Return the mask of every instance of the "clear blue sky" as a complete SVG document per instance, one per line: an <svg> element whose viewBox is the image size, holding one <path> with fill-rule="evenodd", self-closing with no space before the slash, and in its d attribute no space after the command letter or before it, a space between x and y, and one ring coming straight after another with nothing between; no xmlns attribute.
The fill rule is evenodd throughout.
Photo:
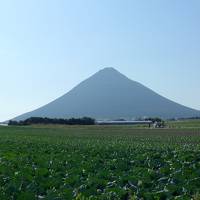
<svg viewBox="0 0 200 200"><path fill-rule="evenodd" d="M140 82L166 97L192 108L200 109L200 26L199 22L200 16L200 0L89 0L17 0L0 1L0 85L1 89L0 102L0 122L41 106L55 99L68 91L81 81L104 67L113 67L132 79Z"/></svg>

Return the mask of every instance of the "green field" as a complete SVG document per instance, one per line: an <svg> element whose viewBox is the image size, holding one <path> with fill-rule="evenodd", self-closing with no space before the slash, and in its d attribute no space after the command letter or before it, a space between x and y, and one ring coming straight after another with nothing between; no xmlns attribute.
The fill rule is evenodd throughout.
<svg viewBox="0 0 200 200"><path fill-rule="evenodd" d="M184 120L172 121L166 122L166 125L171 128L199 128L200 130L200 120L198 119L194 120Z"/></svg>
<svg viewBox="0 0 200 200"><path fill-rule="evenodd" d="M104 200L109 199L115 200L120 199L145 199L149 200L154 199L199 199L200 195L200 128L168 129L149 129L135 128L131 126L38 126L32 127L28 126L26 127L0 127L0 200L9 199L22 199L26 200L37 199L75 199L79 200L94 199L100 199Z"/></svg>

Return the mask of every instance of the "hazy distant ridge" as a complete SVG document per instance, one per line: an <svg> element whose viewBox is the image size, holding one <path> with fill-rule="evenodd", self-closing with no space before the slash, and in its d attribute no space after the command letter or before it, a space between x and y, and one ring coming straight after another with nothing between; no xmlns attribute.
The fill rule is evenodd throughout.
<svg viewBox="0 0 200 200"><path fill-rule="evenodd" d="M200 116L200 111L195 110L181 105L161 96L148 88L137 82L131 80L113 68L105 68L84 81L82 82L70 91L61 97L50 103L38 109L15 118L15 120L23 120L30 117L38 117L61 118L80 117L87 116L99 119L114 119L121 118L130 119L130 118L147 116L151 117L156 116L164 118L187 117L191 117Z"/></svg>

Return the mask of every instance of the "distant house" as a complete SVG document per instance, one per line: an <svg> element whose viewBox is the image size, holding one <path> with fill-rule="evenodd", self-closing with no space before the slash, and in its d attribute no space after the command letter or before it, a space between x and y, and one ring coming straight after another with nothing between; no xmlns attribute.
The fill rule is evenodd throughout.
<svg viewBox="0 0 200 200"><path fill-rule="evenodd" d="M6 123L0 123L0 126L8 126L8 124Z"/></svg>

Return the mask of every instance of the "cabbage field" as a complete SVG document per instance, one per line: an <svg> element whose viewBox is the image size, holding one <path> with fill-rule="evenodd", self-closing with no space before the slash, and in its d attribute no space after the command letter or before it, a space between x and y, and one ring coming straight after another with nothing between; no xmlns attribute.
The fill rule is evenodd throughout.
<svg viewBox="0 0 200 200"><path fill-rule="evenodd" d="M195 200L200 199L200 129L149 129L135 128L130 126L33 126L25 127L0 127L0 200L23 200L41 199L58 200L70 199L83 200L92 199L110 200L125 199L123 200L145 199L149 200L168 199L178 199L182 200L193 199Z"/></svg>

